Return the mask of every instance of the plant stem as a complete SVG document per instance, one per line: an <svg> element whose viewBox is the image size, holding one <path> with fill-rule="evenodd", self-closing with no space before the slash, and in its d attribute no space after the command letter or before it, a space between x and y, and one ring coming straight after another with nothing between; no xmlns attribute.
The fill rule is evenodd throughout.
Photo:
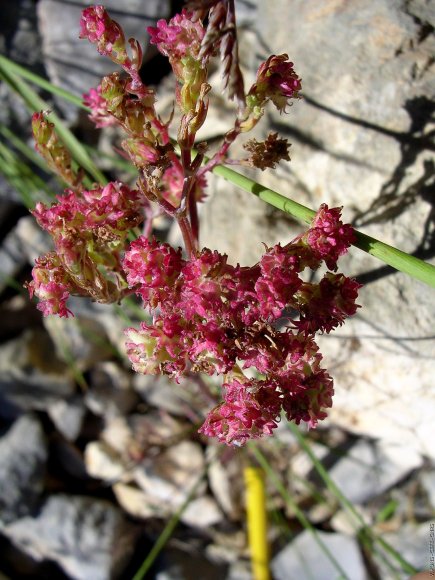
<svg viewBox="0 0 435 580"><path fill-rule="evenodd" d="M358 248L398 270L430 286L435 288L435 266L360 232L356 231L357 239L353 245ZM255 195L267 203L295 217L301 221L309 224L315 216L316 212L242 175L230 168L219 165L213 168L213 173L226 179L241 188Z"/></svg>

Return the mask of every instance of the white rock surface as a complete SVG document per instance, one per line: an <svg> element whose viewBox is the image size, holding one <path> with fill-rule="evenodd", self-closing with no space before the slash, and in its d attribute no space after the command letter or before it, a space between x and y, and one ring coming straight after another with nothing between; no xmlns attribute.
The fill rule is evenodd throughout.
<svg viewBox="0 0 435 580"><path fill-rule="evenodd" d="M197 444L190 441L183 441L180 443L172 446L153 459L147 458L133 470L133 477L138 486L145 492L149 499L149 503L155 506L161 506L167 509L174 510L182 504L195 484L204 468L205 462L201 447ZM204 484L198 488L198 496L204 489Z"/></svg>
<svg viewBox="0 0 435 580"><path fill-rule="evenodd" d="M54 495L49 498L36 518L25 517L8 526L7 533L13 543L36 561L51 560L60 565L67 575L75 580L108 580L116 575L118 568L125 564L132 552L135 530L131 525L126 523L120 512L108 502L88 497L60 495Z"/></svg>
<svg viewBox="0 0 435 580"><path fill-rule="evenodd" d="M419 453L411 446L399 446L383 443L373 443L360 439L347 453L345 457L339 460L329 471L330 477L343 493L351 502L359 504L379 495L408 475L410 471L421 466L423 462Z"/></svg>
<svg viewBox="0 0 435 580"><path fill-rule="evenodd" d="M292 542L285 547L271 562L271 567L275 580L289 580L289 578L325 580L330 580L340 577L340 573L337 568L320 548L310 531L304 531ZM318 537L344 572L349 579L356 580L368 580L360 551L357 542L346 535L318 532Z"/></svg>

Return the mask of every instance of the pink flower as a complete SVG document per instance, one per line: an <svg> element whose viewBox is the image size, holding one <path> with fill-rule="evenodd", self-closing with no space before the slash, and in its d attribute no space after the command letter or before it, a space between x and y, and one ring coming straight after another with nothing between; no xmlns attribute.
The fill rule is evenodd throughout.
<svg viewBox="0 0 435 580"><path fill-rule="evenodd" d="M255 284L255 288L260 306L260 311L263 318L268 319L276 319L280 317L283 309L294 302L293 297L303 282L298 276L299 266L299 259L286 248L283 248L278 244L266 252L262 257L260 263L261 275Z"/></svg>
<svg viewBox="0 0 435 580"><path fill-rule="evenodd" d="M288 54L270 56L258 69L256 82L251 88L248 94L248 105L251 100L255 100L255 104L263 106L267 100L271 100L280 112L284 111L290 99L299 97L299 92L301 89L301 82L294 70L293 63L288 61Z"/></svg>
<svg viewBox="0 0 435 580"><path fill-rule="evenodd" d="M169 326L167 320L157 318L151 326L141 322L140 331L130 327L124 331L128 339L126 343L127 354L131 361L135 371L144 374L166 374L176 379L183 374L186 368L187 359L185 351L179 337L182 332L181 320L173 317Z"/></svg>
<svg viewBox="0 0 435 580"><path fill-rule="evenodd" d="M145 305L155 308L158 304L163 304L173 299L176 288L176 283L185 261L181 258L181 248L177 251L165 243L161 243L154 239L148 240L142 236L131 243L130 248L126 253L123 262L123 268L127 275L127 280L130 287L135 289L137 294L143 298Z"/></svg>
<svg viewBox="0 0 435 580"><path fill-rule="evenodd" d="M260 437L265 434L270 435L277 426L277 419L280 409L280 401L273 387L261 381L254 380L243 382L235 380L223 384L224 394L224 402L213 409L208 415L199 432L212 437L216 437L219 441L230 445L241 446L245 444L247 440Z"/></svg>
<svg viewBox="0 0 435 580"><path fill-rule="evenodd" d="M107 111L107 101L101 96L101 85L96 88L90 89L89 93L83 95L83 101L84 105L90 108L91 112L89 118L95 125L97 128L101 128L113 125L117 123L116 118Z"/></svg>
<svg viewBox="0 0 435 580"><path fill-rule="evenodd" d="M358 291L361 286L356 280L347 277L342 274L326 273L318 285L314 285L306 283L302 286L300 294L300 321L294 321L295 326L301 331L309 333L314 333L319 331L328 333L337 327L342 325L347 317L354 315L359 307L355 302L358 296Z"/></svg>
<svg viewBox="0 0 435 580"><path fill-rule="evenodd" d="M127 57L125 49L125 38L122 30L118 23L112 20L105 9L103 5L95 5L87 8L83 10L80 25L80 38L87 39L92 43L97 45L97 49L100 54L111 57L121 57L121 61L125 61Z"/></svg>
<svg viewBox="0 0 435 580"><path fill-rule="evenodd" d="M310 248L316 257L325 261L328 268L334 271L338 268L336 264L340 256L344 255L352 243L354 243L356 238L354 230L350 224L343 224L340 219L341 215L341 208L335 208L329 209L326 204L322 204L314 219L310 228L301 238Z"/></svg>
<svg viewBox="0 0 435 580"><path fill-rule="evenodd" d="M194 58L198 57L201 45L205 32L200 20L192 21L192 15L184 8L181 13L176 15L168 22L162 19L158 21L156 27L148 27L147 30L150 35L150 40L151 44L155 44L160 52L171 59L180 60L188 55Z"/></svg>
<svg viewBox="0 0 435 580"><path fill-rule="evenodd" d="M39 300L37 308L46 316L55 314L64 317L72 316L72 312L66 307L66 303L69 297L73 286L67 274L60 264L57 256L54 252L38 258L32 271L32 281L27 286L31 299L35 294Z"/></svg>

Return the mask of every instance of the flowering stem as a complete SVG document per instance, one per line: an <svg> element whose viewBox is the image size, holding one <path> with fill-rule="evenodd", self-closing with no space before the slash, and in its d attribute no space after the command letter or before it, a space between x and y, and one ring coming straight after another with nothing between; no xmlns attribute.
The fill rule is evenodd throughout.
<svg viewBox="0 0 435 580"><path fill-rule="evenodd" d="M417 258L367 235L357 231L357 239L353 245L398 270L430 286L435 288L435 267L429 263ZM310 223L315 215L314 211L242 175L230 168L219 165L213 168L214 173L226 179L241 188L255 195L267 203L293 216L306 223Z"/></svg>

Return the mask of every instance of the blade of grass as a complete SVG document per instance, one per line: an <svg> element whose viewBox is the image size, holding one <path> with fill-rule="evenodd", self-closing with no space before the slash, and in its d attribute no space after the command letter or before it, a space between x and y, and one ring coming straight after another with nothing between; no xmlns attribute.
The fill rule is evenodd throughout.
<svg viewBox="0 0 435 580"><path fill-rule="evenodd" d="M330 477L327 471L312 451L309 445L297 426L289 422L288 427L297 439L300 446L305 452L310 459L319 475L322 479L329 490L337 499L345 510L360 522L362 530L364 530L372 540L378 543L389 555L395 559L398 564L402 567L403 571L409 574L415 574L419 571L408 562L390 545L373 531L370 527L366 525L358 510L353 505L344 495Z"/></svg>
<svg viewBox="0 0 435 580"><path fill-rule="evenodd" d="M250 449L254 455L259 464L265 471L277 490L292 510L301 524L308 532L312 534L315 541L321 550L331 562L339 574L341 579L345 579L350 580L334 556L323 542L314 527L296 503L281 481L264 455L252 440L248 444Z"/></svg>
<svg viewBox="0 0 435 580"><path fill-rule="evenodd" d="M77 163L93 177L98 182L106 185L107 181L102 173L96 166L87 152L85 148L54 112L48 115L49 120L54 123L57 133ZM51 109L49 104L45 101L21 78L2 68L0 60L0 70L1 76L14 92L20 95L31 112Z"/></svg>
<svg viewBox="0 0 435 580"><path fill-rule="evenodd" d="M155 560L174 532L180 520L182 515L194 497L199 486L203 480L206 474L206 470L204 470L192 487L185 500L173 516L169 520L149 553L139 569L134 576L132 580L142 580L153 565Z"/></svg>
<svg viewBox="0 0 435 580"><path fill-rule="evenodd" d="M89 111L88 107L85 106L81 98L64 89L56 86L42 77L26 69L2 55L0 55L0 68L27 80L43 89L68 101L80 108Z"/></svg>
<svg viewBox="0 0 435 580"><path fill-rule="evenodd" d="M405 273L416 279L435 288L435 266L360 232L356 232L357 240L353 245L396 269ZM227 167L217 166L212 170L215 174L224 178L241 188L255 195L267 203L289 214L306 223L310 223L315 215L314 211L250 179Z"/></svg>

